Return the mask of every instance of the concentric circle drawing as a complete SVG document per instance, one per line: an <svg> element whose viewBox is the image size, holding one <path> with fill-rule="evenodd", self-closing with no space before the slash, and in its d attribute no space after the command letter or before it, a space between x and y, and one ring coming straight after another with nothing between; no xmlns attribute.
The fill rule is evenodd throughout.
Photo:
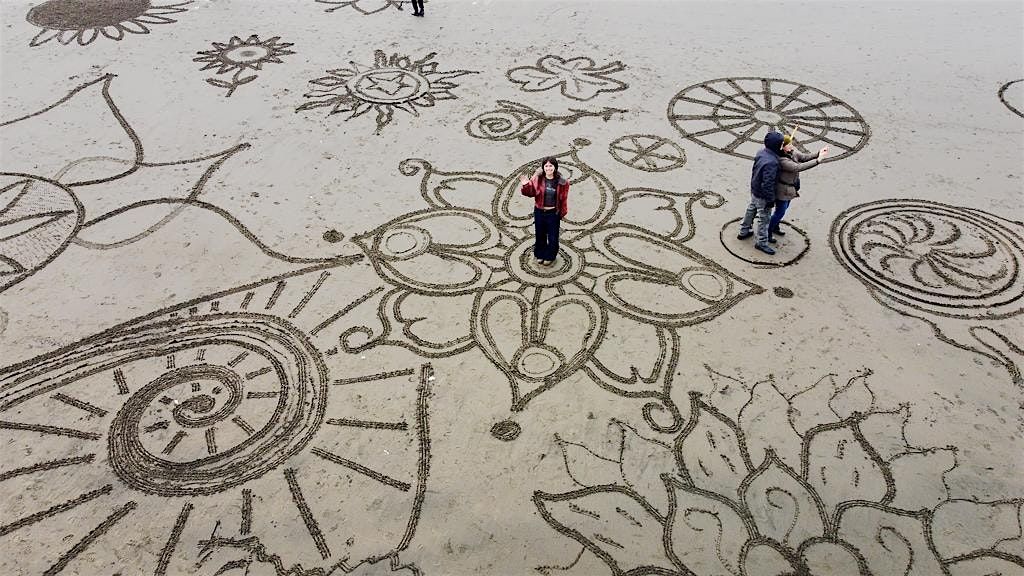
<svg viewBox="0 0 1024 576"><path fill-rule="evenodd" d="M810 240L806 232L786 221L782 221L780 225L784 230L786 236L775 236L776 242L773 246L777 252L773 256L754 249L754 239L740 240L736 238L741 218L736 218L724 224L720 232L720 241L723 247L736 258L763 268L782 267L794 264L804 257L810 248Z"/></svg>
<svg viewBox="0 0 1024 576"><path fill-rule="evenodd" d="M554 286L574 282L586 265L585 258L578 250L568 243L559 243L558 256L554 263L548 266L538 264L533 254L535 239L531 237L525 237L509 252L507 268L509 275L525 285L540 286Z"/></svg>
<svg viewBox="0 0 1024 576"><path fill-rule="evenodd" d="M48 0L30 9L26 17L28 22L43 29L30 42L30 46L37 46L56 38L62 44L67 45L76 42L83 46L91 43L101 35L113 40L122 40L126 34L149 34L148 25L171 23L177 22L167 15L185 12L192 0L156 6L149 0L122 0L115 2L104 0Z"/></svg>
<svg viewBox="0 0 1024 576"><path fill-rule="evenodd" d="M1014 113L1019 116L1024 117L1024 79L1020 79L1008 82L1001 87L998 92L998 97L1003 104Z"/></svg>
<svg viewBox="0 0 1024 576"><path fill-rule="evenodd" d="M962 318L998 318L1020 313L1024 304L1024 278L1021 268L1024 263L1024 236L982 211L923 200L879 200L845 210L834 222L831 231L832 249L840 263L867 286L905 305L937 315Z"/></svg>
<svg viewBox="0 0 1024 576"><path fill-rule="evenodd" d="M763 137L769 129L788 132L799 131L794 144L803 152L828 144L831 148L828 160L835 160L859 151L867 142L870 132L868 124L855 109L840 99L817 88L786 80L752 77L738 77L711 80L684 88L668 104L668 118L683 136L707 148L739 157L752 158L763 145Z"/></svg>
<svg viewBox="0 0 1024 576"><path fill-rule="evenodd" d="M609 152L615 160L630 167L649 172L665 172L682 167L686 161L685 151L677 144L665 138L653 135L633 134L618 138L609 145Z"/></svg>

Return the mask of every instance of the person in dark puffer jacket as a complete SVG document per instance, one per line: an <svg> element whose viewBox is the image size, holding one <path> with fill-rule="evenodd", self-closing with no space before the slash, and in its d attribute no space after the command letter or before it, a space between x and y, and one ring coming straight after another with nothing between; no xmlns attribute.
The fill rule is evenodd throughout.
<svg viewBox="0 0 1024 576"><path fill-rule="evenodd" d="M800 182L799 173L819 165L828 154L828 146L823 147L815 154L801 152L793 149L792 135L785 135L783 142L783 152L779 161L780 167L776 186L775 207L770 221L768 242L775 243L774 235L785 236L784 232L780 230L780 224L792 200L799 196Z"/></svg>
<svg viewBox="0 0 1024 576"><path fill-rule="evenodd" d="M752 227L755 214L758 220L755 248L769 255L775 254L775 250L768 245L768 234L771 211L774 204L784 137L780 132L770 131L764 138L765 147L756 154L752 168L751 187L751 199L743 219L737 238L743 240L753 236Z"/></svg>

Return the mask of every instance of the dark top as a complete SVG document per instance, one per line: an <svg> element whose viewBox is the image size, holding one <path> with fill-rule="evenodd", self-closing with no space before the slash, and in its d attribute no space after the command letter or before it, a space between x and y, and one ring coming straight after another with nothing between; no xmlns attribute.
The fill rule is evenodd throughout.
<svg viewBox="0 0 1024 576"><path fill-rule="evenodd" d="M543 207L556 207L557 203L557 185L554 180L545 178L544 181L544 194Z"/></svg>

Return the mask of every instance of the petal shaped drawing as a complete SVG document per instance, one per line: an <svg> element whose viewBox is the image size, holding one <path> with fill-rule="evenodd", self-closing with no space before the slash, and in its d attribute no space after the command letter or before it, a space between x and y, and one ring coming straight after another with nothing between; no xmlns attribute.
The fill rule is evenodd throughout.
<svg viewBox="0 0 1024 576"><path fill-rule="evenodd" d="M791 406L789 414L791 424L794 429L802 435L816 426L833 423L839 420L828 406L830 400L838 388L836 381L837 374L827 374L809 387L793 395L788 399Z"/></svg>
<svg viewBox="0 0 1024 576"><path fill-rule="evenodd" d="M461 172L448 172L437 170L427 161L416 158L411 158L402 161L398 167L404 176L415 176L422 172L420 183L420 193L429 205L437 209L460 208L489 212L493 201L504 179L501 175L481 171Z"/></svg>
<svg viewBox="0 0 1024 576"><path fill-rule="evenodd" d="M619 312L638 321L668 327L687 326L707 321L721 314L749 295L760 293L763 289L736 276L717 264L685 246L662 239L639 228L618 225L596 231L588 235L594 247L615 266L612 270L595 279L594 294Z"/></svg>
<svg viewBox="0 0 1024 576"><path fill-rule="evenodd" d="M377 317L382 325L378 331L365 324L357 324L346 328L340 335L341 347L348 352L360 352L376 346L400 346L411 350L424 357L433 358L446 357L466 351L475 345L472 337L469 315L472 309L474 298L472 294L441 296L434 294L420 294L398 287L385 294L377 303ZM366 299L372 299L375 294Z"/></svg>
<svg viewBox="0 0 1024 576"><path fill-rule="evenodd" d="M615 208L616 190L612 183L602 174L582 161L577 154L581 146L589 145L589 141L577 139L569 152L558 155L560 173L570 184L567 215L561 220L561 228L568 231L577 230L587 230L601 225L609 219ZM534 208L533 198L523 197L521 193L520 176L532 177L540 167L541 158L515 169L500 185L498 193L492 204L492 214L504 225L510 227L524 227L532 225Z"/></svg>
<svg viewBox="0 0 1024 576"><path fill-rule="evenodd" d="M533 302L517 292L488 291L478 294L473 313L473 332L477 343L487 358L509 378L512 394L512 410L522 410L533 397L549 389L581 368L599 344L604 334L606 322L603 310L588 296L577 294L556 296L542 302L539 297L541 290L537 288Z"/></svg>
<svg viewBox="0 0 1024 576"><path fill-rule="evenodd" d="M862 436L855 420L851 419L842 422L820 426L809 431L805 437L802 452L803 467L801 475L815 490L825 505L827 514L831 517L844 502L854 501L888 503L894 497L894 486L891 474L886 465Z"/></svg>
<svg viewBox="0 0 1024 576"><path fill-rule="evenodd" d="M18 451L4 456L3 485L24 497L2 504L3 530L33 545L4 551L0 572L57 573L71 562L75 573L224 573L239 560L261 562L274 555L282 566L302 566L326 574L342 561L351 567L402 552L413 538L426 492L430 453L428 402L433 371L429 365L370 365L352 354L321 352L336 344L335 334L314 328L337 308L336 298L353 292L345 263L315 265L163 308L46 354L0 369L0 431L4 445Z"/></svg>
<svg viewBox="0 0 1024 576"><path fill-rule="evenodd" d="M837 537L857 549L865 560L871 574L902 574L908 576L929 576L946 573L935 551L926 522L929 515L925 512L909 512L879 504L853 503L840 509Z"/></svg>
<svg viewBox="0 0 1024 576"><path fill-rule="evenodd" d="M621 482L620 465L618 461L599 455L586 446L564 440L556 435L556 440L561 450L566 470L573 482L584 488L596 486L617 484Z"/></svg>
<svg viewBox="0 0 1024 576"><path fill-rule="evenodd" d="M675 458L671 446L659 440L644 437L634 428L624 422L614 421L621 435L619 466L623 483L639 494L660 513L668 514L668 497L663 479L665 476L676 477Z"/></svg>
<svg viewBox="0 0 1024 576"><path fill-rule="evenodd" d="M619 191L617 204L611 223L630 225L644 229L659 236L679 242L684 242L692 238L695 233L693 210L696 204L707 209L719 208L725 204L725 199L715 192L701 191L693 193L682 193L650 188L628 188Z"/></svg>
<svg viewBox="0 0 1024 576"><path fill-rule="evenodd" d="M677 566L686 566L692 573L704 576L733 576L740 573L741 559L745 543L753 536L751 527L731 502L717 494L708 492L673 479L666 479L670 500L665 539L670 547L670 557Z"/></svg>
<svg viewBox="0 0 1024 576"><path fill-rule="evenodd" d="M557 494L534 492L533 500L544 520L559 533L577 541L607 564L614 574L656 574L682 576L668 559L663 543L664 519L641 498L630 490L620 486L604 486Z"/></svg>
<svg viewBox="0 0 1024 576"><path fill-rule="evenodd" d="M868 442L878 453L881 458L888 462L911 449L905 437L905 427L909 419L910 414L908 405L904 405L897 409L890 411L874 411L866 415L860 423L860 429Z"/></svg>
<svg viewBox="0 0 1024 576"><path fill-rule="evenodd" d="M490 262L501 263L504 249L494 250L502 240L499 231L485 214L464 209L425 209L402 216L354 239L367 255L379 274L389 282L415 292L440 295L452 295L472 293L485 287L492 273Z"/></svg>
<svg viewBox="0 0 1024 576"><path fill-rule="evenodd" d="M671 397L671 388L680 348L679 336L672 330L635 321L612 310L606 310L607 329L600 345L589 360L585 368L588 374L600 387L615 394L629 398L653 399L643 407L644 418L652 428L660 432L669 433L678 431L684 419Z"/></svg>
<svg viewBox="0 0 1024 576"><path fill-rule="evenodd" d="M808 573L813 575L844 576L861 576L868 573L866 562L857 550L848 543L841 541L826 541L822 539L812 539L804 542L800 549L801 557L808 569Z"/></svg>
<svg viewBox="0 0 1024 576"><path fill-rule="evenodd" d="M980 551L993 550L1003 542L1018 539L1022 536L1021 516L1022 508L1022 501L1014 500L987 502L979 502L972 500L955 499L944 502L935 508L931 528L937 551L945 559L970 555Z"/></svg>
<svg viewBox="0 0 1024 576"><path fill-rule="evenodd" d="M799 469L802 438L790 425L788 416L789 404L783 395L778 390L773 381L769 380L756 383L750 393L750 399L739 412L738 423L746 437L751 460L757 462L764 460L770 450L781 459L789 468Z"/></svg>
<svg viewBox="0 0 1024 576"><path fill-rule="evenodd" d="M736 423L701 399L699 393L691 393L691 419L675 441L674 450L677 461L683 469L681 474L697 488L715 493L734 502L738 502L742 482L753 469L747 450L745 438Z"/></svg>
<svg viewBox="0 0 1024 576"><path fill-rule="evenodd" d="M895 457L888 464L896 487L895 498L891 501L892 506L908 510L931 509L949 498L945 475L957 466L956 450L952 448L934 448L926 450L915 450Z"/></svg>
<svg viewBox="0 0 1024 576"><path fill-rule="evenodd" d="M779 545L766 541L750 540L744 548L742 554L742 571L738 572L745 576L788 576L801 573L781 551Z"/></svg>
<svg viewBox="0 0 1024 576"><path fill-rule="evenodd" d="M12 173L52 177L71 162L84 157L99 156L115 157L124 163L116 165L94 166L95 170L79 172L76 180L61 181L69 185L108 181L132 172L143 159L143 146L134 130L118 109L110 92L114 75L106 75L75 88L58 101L38 111L16 118L0 122L0 139L3 143L1 170ZM47 137L48 134L60 134L59 138Z"/></svg>
<svg viewBox="0 0 1024 576"><path fill-rule="evenodd" d="M824 506L812 488L794 471L769 450L762 464L744 481L742 489L742 505L750 514L760 534L788 547L794 548L807 539L825 536L826 520Z"/></svg>

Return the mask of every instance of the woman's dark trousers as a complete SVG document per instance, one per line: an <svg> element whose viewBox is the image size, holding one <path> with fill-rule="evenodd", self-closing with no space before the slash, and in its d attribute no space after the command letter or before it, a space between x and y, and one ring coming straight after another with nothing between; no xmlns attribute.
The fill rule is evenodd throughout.
<svg viewBox="0 0 1024 576"><path fill-rule="evenodd" d="M545 211L539 209L535 209L535 221L536 241L534 250L534 254L537 259L548 261L555 261L558 251L558 241L560 221L560 217L557 210Z"/></svg>

